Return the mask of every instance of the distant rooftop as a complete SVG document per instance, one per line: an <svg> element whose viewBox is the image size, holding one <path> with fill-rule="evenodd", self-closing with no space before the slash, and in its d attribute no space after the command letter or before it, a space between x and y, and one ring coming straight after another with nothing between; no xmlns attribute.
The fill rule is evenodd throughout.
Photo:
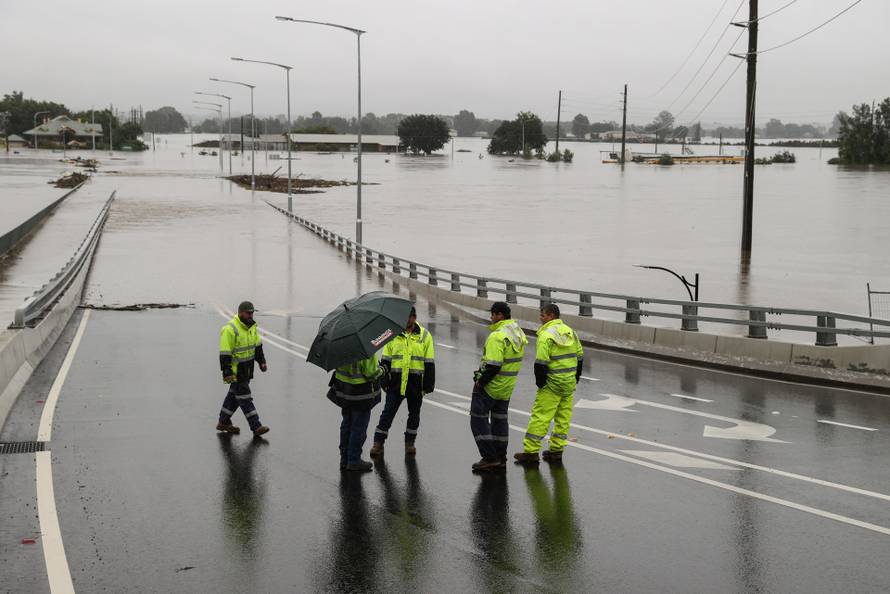
<svg viewBox="0 0 890 594"><path fill-rule="evenodd" d="M101 136L103 131L102 125L98 123L81 122L70 118L64 115L60 115L23 133L23 134L33 136L61 136L63 131L67 134L75 136Z"/></svg>

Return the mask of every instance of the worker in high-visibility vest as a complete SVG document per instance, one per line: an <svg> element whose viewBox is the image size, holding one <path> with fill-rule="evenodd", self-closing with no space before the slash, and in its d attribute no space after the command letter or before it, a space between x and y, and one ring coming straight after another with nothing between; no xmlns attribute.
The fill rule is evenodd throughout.
<svg viewBox="0 0 890 594"><path fill-rule="evenodd" d="M523 331L511 317L510 306L504 302L495 302L490 309L491 331L485 343L479 370L475 372L470 411L470 427L481 456L480 461L472 465L473 471L505 472L509 430L508 413L509 403L522 365L525 347L528 341Z"/></svg>
<svg viewBox="0 0 890 594"><path fill-rule="evenodd" d="M367 430L371 415L371 410L381 399L381 392L379 382L384 374L375 354L368 358L338 367L332 375L328 397L332 402L341 408L340 445L340 470L365 472L373 470L373 463L361 459L361 452L367 436Z"/></svg>
<svg viewBox="0 0 890 594"><path fill-rule="evenodd" d="M232 424L231 417L240 406L254 435L258 437L268 432L270 428L261 424L253 399L249 383L253 377L255 361L258 365L261 371L266 372L268 368L262 345L253 316L255 309L251 302L245 301L239 304L237 315L220 330L219 351L219 359L224 382L230 386L220 411L217 431L235 434L240 433L240 428Z"/></svg>
<svg viewBox="0 0 890 594"><path fill-rule="evenodd" d="M514 454L515 462L522 464L536 464L551 423L553 423L549 450L544 452L542 456L546 461L553 462L561 461L564 449L568 444L568 435L572 414L573 397L576 385L581 376L583 351L578 335L559 318L560 312L557 304L547 303L540 308L540 319L542 325L537 332L536 359L534 369L538 390L523 443L523 451Z"/></svg>
<svg viewBox="0 0 890 594"><path fill-rule="evenodd" d="M370 452L371 457L383 456L385 441L396 414L403 400L407 401L408 413L405 435L405 454L416 455L416 439L420 422L420 412L424 395L433 392L435 388L435 355L432 334L416 322L416 310L412 307L404 331L384 346L381 361L388 375L385 405L374 434L374 444Z"/></svg>

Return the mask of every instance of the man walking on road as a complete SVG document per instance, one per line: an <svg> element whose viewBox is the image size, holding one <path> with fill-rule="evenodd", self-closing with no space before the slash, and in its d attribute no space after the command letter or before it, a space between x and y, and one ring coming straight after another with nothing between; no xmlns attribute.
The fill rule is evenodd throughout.
<svg viewBox="0 0 890 594"><path fill-rule="evenodd" d="M268 368L256 324L253 319L254 307L250 301L244 301L239 305L237 315L220 330L219 360L224 382L230 386L220 411L217 427L218 431L236 434L240 433L240 428L232 424L231 417L239 406L245 416L254 435L258 437L268 432L270 428L261 424L252 396L249 384L254 372L254 360L258 363L261 371L266 372Z"/></svg>
<svg viewBox="0 0 890 594"><path fill-rule="evenodd" d="M407 400L408 416L405 437L405 455L416 455L415 443L418 432L423 395L433 392L435 387L435 367L433 339L430 333L416 322L416 311L412 306L404 332L384 346L381 361L389 377L385 405L374 435L374 444L370 452L371 457L383 456L384 444L395 416L403 400Z"/></svg>
<svg viewBox="0 0 890 594"><path fill-rule="evenodd" d="M332 376L328 398L341 408L342 421L340 428L340 470L367 472L373 469L373 463L361 459L361 452L367 436L367 430L371 415L371 409L382 399L379 382L385 371L379 364L375 354L368 358L338 367Z"/></svg>
<svg viewBox="0 0 890 594"><path fill-rule="evenodd" d="M538 390L524 440L524 450L513 455L517 464L538 464L538 455L551 423L553 423L549 450L543 453L543 458L549 462L561 461L563 452L568 443L568 433L572 415L573 393L581 375L583 350L576 333L559 319L560 311L556 304L548 303L540 307L540 320L543 324L537 332L536 359L534 369Z"/></svg>
<svg viewBox="0 0 890 594"><path fill-rule="evenodd" d="M509 427L508 418L509 403L522 364L525 346L528 342L523 331L511 317L510 307L504 302L495 302L490 309L491 331L486 340L479 370L475 372L470 414L470 426L482 459L471 466L474 471L505 472Z"/></svg>

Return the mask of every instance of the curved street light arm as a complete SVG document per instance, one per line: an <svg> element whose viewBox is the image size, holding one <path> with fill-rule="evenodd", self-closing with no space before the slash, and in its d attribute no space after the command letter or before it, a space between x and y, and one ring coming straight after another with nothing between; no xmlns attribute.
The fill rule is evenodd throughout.
<svg viewBox="0 0 890 594"><path fill-rule="evenodd" d="M281 21L313 24L337 28L349 31L359 35L366 33L366 31L355 28L328 22L324 22L304 19L296 19L291 17L281 16L276 16L275 19Z"/></svg>
<svg viewBox="0 0 890 594"><path fill-rule="evenodd" d="M661 270L670 273L683 283L689 295L691 301L698 301L698 273L696 273L696 283L690 283L686 278L667 268L659 266L645 265L632 265L636 267L647 269ZM695 289L695 294L691 291L690 287Z"/></svg>

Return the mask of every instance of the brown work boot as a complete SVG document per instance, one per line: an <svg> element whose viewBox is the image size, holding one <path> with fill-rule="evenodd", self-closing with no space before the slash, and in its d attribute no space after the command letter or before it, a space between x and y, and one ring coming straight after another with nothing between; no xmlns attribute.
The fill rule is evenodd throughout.
<svg viewBox="0 0 890 594"><path fill-rule="evenodd" d="M259 437L269 432L270 428L267 426L262 425L253 430L253 433L255 437Z"/></svg>
<svg viewBox="0 0 890 594"><path fill-rule="evenodd" d="M500 472L506 470L506 464L501 462L500 460L483 458L472 465L472 470L475 472Z"/></svg>
<svg viewBox="0 0 890 594"><path fill-rule="evenodd" d="M547 450L543 452L541 456L544 461L549 462L561 462L563 453L562 451Z"/></svg>
<svg viewBox="0 0 890 594"><path fill-rule="evenodd" d="M370 457L375 458L383 456L384 450L384 443L375 441L369 453Z"/></svg>
<svg viewBox="0 0 890 594"><path fill-rule="evenodd" d="M405 444L405 455L412 455L410 456L416 455L416 447L414 442L412 441L406 441Z"/></svg>
<svg viewBox="0 0 890 594"><path fill-rule="evenodd" d="M234 425L230 422L228 423L218 422L216 429L217 431L234 434L240 434L240 428Z"/></svg>
<svg viewBox="0 0 890 594"><path fill-rule="evenodd" d="M518 464L529 465L535 465L539 463L539 458L538 453L523 452L519 452L514 454L514 462Z"/></svg>

